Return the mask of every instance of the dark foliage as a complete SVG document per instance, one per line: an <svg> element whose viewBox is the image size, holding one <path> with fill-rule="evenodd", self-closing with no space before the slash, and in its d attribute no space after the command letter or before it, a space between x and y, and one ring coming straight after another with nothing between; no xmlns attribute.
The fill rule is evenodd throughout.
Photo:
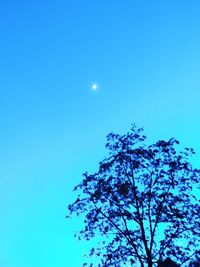
<svg viewBox="0 0 200 267"><path fill-rule="evenodd" d="M200 250L196 252L193 260L190 262L189 267L200 267Z"/></svg>
<svg viewBox="0 0 200 267"><path fill-rule="evenodd" d="M167 258L163 261L159 261L158 263L158 267L179 267L179 265L178 265L168 257L169 258Z"/></svg>
<svg viewBox="0 0 200 267"><path fill-rule="evenodd" d="M80 233L87 241L96 236L101 236L104 240L90 251L90 255L99 258L99 266L133 266L150 267L155 266L164 259L169 257L182 266L187 266L198 247L200 232L200 223L199 219L200 209L199 202L194 193L198 187L200 171L192 167L188 159L194 153L193 149L186 148L182 151L177 150L178 141L173 138L167 141L161 140L149 146L143 144L147 137L143 135L143 129L134 127L125 135L109 134L107 138L107 147L110 155L99 164L99 170L93 174L84 173L84 180L74 189L80 193L75 202L68 206L69 216L73 214L79 215L85 213L85 227ZM91 263L89 266L98 266Z"/></svg>

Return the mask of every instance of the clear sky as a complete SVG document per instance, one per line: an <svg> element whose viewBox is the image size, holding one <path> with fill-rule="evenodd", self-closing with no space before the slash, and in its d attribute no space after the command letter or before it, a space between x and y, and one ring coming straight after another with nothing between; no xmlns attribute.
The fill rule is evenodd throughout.
<svg viewBox="0 0 200 267"><path fill-rule="evenodd" d="M0 258L2 267L79 267L83 260L82 253L87 251L84 242L80 243L74 239L73 234L79 223L79 219L70 222L65 219L66 207L74 198L72 188L82 179L81 174L87 170L94 171L98 163L106 154L104 147L107 135L110 131L125 133L133 122L144 129L150 140L174 137L180 140L183 146L193 147L197 151L196 162L199 166L200 145L200 2L193 0L142 1L128 0L28 0L8 0L0 2L0 165ZM97 90L92 90L92 83L97 83Z"/></svg>

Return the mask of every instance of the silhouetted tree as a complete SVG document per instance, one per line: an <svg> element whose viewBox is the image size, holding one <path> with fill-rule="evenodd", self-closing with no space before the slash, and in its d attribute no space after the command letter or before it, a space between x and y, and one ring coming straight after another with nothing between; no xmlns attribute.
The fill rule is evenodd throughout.
<svg viewBox="0 0 200 267"><path fill-rule="evenodd" d="M200 249L198 252L197 250L194 256L194 259L190 262L189 267L200 267Z"/></svg>
<svg viewBox="0 0 200 267"><path fill-rule="evenodd" d="M179 265L178 265L172 260L168 257L163 261L158 261L158 267L179 267Z"/></svg>
<svg viewBox="0 0 200 267"><path fill-rule="evenodd" d="M103 239L91 250L89 255L100 259L98 266L133 266L149 267L156 266L158 262L169 256L179 264L184 262L187 266L192 253L197 249L200 232L200 224L199 219L200 207L194 193L199 181L200 171L192 167L187 158L195 153L193 149L186 148L182 151L177 150L178 141L172 138L168 141L161 140L151 145L145 145L146 136L143 135L143 129L133 126L126 135L108 134L106 147L110 150L107 158L100 162L98 171L93 174L85 173L83 181L74 189L80 193L75 202L68 206L69 217L75 213L76 215L85 214L85 228L79 232L87 241L98 235ZM94 266L91 262L89 266Z"/></svg>
<svg viewBox="0 0 200 267"><path fill-rule="evenodd" d="M188 266L191 267L200 267L200 261L199 260L197 261L192 261L190 265Z"/></svg>

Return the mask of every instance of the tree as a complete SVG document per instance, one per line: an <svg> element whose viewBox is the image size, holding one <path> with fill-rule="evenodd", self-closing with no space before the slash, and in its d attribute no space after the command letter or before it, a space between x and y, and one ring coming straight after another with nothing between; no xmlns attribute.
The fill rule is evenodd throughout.
<svg viewBox="0 0 200 267"><path fill-rule="evenodd" d="M168 257L169 258L167 258L163 261L159 261L158 263L158 267L180 267Z"/></svg>
<svg viewBox="0 0 200 267"><path fill-rule="evenodd" d="M189 267L200 267L200 250L198 251L196 251L194 258L191 262L190 261Z"/></svg>
<svg viewBox="0 0 200 267"><path fill-rule="evenodd" d="M69 217L74 214L79 215L83 213L85 217L85 228L80 231L81 236L87 240L97 236L102 238L101 242L91 249L89 255L99 258L99 266L131 266L152 267L169 256L179 264L187 266L190 259L197 249L200 236L200 224L199 219L200 209L199 202L195 194L199 183L200 170L194 168L188 160L191 155L195 153L193 149L186 148L181 152L177 147L179 143L174 137L167 141L161 140L151 145L145 145L146 138L142 128L138 128L134 125L126 135L121 135L110 133L107 137L107 142L106 146L109 151L109 156L99 163L99 170L93 174L85 173L83 181L74 190L80 192L75 202L68 206ZM94 266L91 262L90 266Z"/></svg>

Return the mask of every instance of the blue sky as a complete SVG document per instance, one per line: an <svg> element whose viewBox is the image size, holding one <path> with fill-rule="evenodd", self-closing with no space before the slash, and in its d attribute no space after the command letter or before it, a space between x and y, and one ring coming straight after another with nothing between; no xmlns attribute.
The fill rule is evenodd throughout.
<svg viewBox="0 0 200 267"><path fill-rule="evenodd" d="M106 154L104 147L107 134L111 131L122 133L126 132L133 122L144 128L151 141L174 136L180 140L182 145L192 147L197 151L195 162L199 166L200 144L200 106L199 102L200 96L200 5L199 1L173 0L163 1L103 0L45 1L41 0L19 1L9 0L0 2L0 124L1 128L0 135L0 258L2 267L79 267L83 261L83 253L87 251L85 243L74 239L73 234L81 220L65 221L66 207L74 198L72 189L81 179L81 174L85 171L95 171L99 162ZM93 82L97 83L99 88L95 92L90 89Z"/></svg>

